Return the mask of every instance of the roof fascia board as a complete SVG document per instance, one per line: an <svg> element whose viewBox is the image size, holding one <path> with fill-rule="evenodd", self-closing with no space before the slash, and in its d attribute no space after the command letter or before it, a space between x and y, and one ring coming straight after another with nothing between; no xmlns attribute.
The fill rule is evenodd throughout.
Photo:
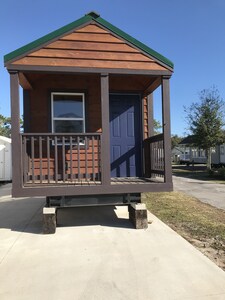
<svg viewBox="0 0 225 300"><path fill-rule="evenodd" d="M129 42L132 46L136 46L139 51L140 49L144 51L144 53L149 55L161 63L164 63L166 67L168 67L173 71L174 66L173 62L168 59L162 55L144 44L118 28L113 25L102 18L100 17L99 17L95 19L96 22L100 24L105 28L106 28L117 35L117 36L121 38L121 37L125 40Z"/></svg>
<svg viewBox="0 0 225 300"><path fill-rule="evenodd" d="M4 56L4 62L6 67L8 66L7 65L17 60L34 51L36 51L41 48L49 44L66 35L71 33L76 29L80 28L92 22L93 18L89 15L85 15L85 16L67 25L60 28L36 40L9 53Z"/></svg>
<svg viewBox="0 0 225 300"><path fill-rule="evenodd" d="M72 73L70 74L81 73L94 73L98 74L102 73L117 74L127 74L142 75L161 76L165 76L170 77L173 73L169 70L147 70L125 69L117 69L101 68L97 68L89 67L91 68L79 67L74 67L52 66L47 66L27 65L23 65L9 64L7 67L8 72L15 72L19 71L24 72L30 72L57 73L66 74Z"/></svg>

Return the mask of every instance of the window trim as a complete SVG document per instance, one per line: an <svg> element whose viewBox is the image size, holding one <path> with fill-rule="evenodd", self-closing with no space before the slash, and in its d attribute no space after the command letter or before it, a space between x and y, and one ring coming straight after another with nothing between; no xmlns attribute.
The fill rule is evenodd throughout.
<svg viewBox="0 0 225 300"><path fill-rule="evenodd" d="M85 94L83 93L65 92L51 92L51 131L52 133L56 133L54 130L54 121L57 120L74 120L83 121L83 132L80 133L85 133L86 131L86 120L85 103ZM75 95L80 96L82 97L83 107L83 118L54 118L54 95Z"/></svg>

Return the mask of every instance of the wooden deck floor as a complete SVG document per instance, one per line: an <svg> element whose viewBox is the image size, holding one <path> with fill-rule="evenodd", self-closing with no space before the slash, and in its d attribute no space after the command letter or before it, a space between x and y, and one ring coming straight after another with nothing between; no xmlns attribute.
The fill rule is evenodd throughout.
<svg viewBox="0 0 225 300"><path fill-rule="evenodd" d="M71 181L67 180L66 181L60 180L58 180L58 182L52 180L48 181L49 180L41 180L43 181L37 180L33 181L29 181L24 185L27 186L33 186L44 185L53 186L57 185L64 186L68 185L69 186L73 185L74 186L92 186L101 185L101 181L94 181L86 179L82 179L82 180ZM159 182L163 182L163 178L158 177L156 178L133 177L132 177L114 177L116 178L111 178L111 185L115 185L134 184L146 184Z"/></svg>

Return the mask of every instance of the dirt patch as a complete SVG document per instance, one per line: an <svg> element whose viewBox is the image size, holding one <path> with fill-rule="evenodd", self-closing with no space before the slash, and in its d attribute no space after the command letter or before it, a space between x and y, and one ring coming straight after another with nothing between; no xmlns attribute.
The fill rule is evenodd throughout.
<svg viewBox="0 0 225 300"><path fill-rule="evenodd" d="M205 255L208 257L221 268L225 271L225 211L213 207L207 204L201 202L197 199L180 192L172 192L170 193L146 193L142 201L146 203L148 209L160 219L182 236Z"/></svg>

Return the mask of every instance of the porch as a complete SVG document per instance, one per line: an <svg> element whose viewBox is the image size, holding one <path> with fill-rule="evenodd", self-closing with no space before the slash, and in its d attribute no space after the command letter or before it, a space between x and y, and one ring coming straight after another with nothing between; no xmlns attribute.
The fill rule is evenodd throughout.
<svg viewBox="0 0 225 300"><path fill-rule="evenodd" d="M53 186L59 185L76 186L89 186L102 185L102 168L101 164L102 158L102 133L60 134L41 133L43 134L22 133L21 136L22 160L22 183L24 187ZM143 145L143 154L146 159L143 163L143 173L142 177L113 177L109 180L111 185L132 184L147 184L155 182L164 182L164 176L165 172L164 163L163 134L159 134L144 140ZM125 163L127 168L129 168L130 162L130 158L126 157Z"/></svg>

